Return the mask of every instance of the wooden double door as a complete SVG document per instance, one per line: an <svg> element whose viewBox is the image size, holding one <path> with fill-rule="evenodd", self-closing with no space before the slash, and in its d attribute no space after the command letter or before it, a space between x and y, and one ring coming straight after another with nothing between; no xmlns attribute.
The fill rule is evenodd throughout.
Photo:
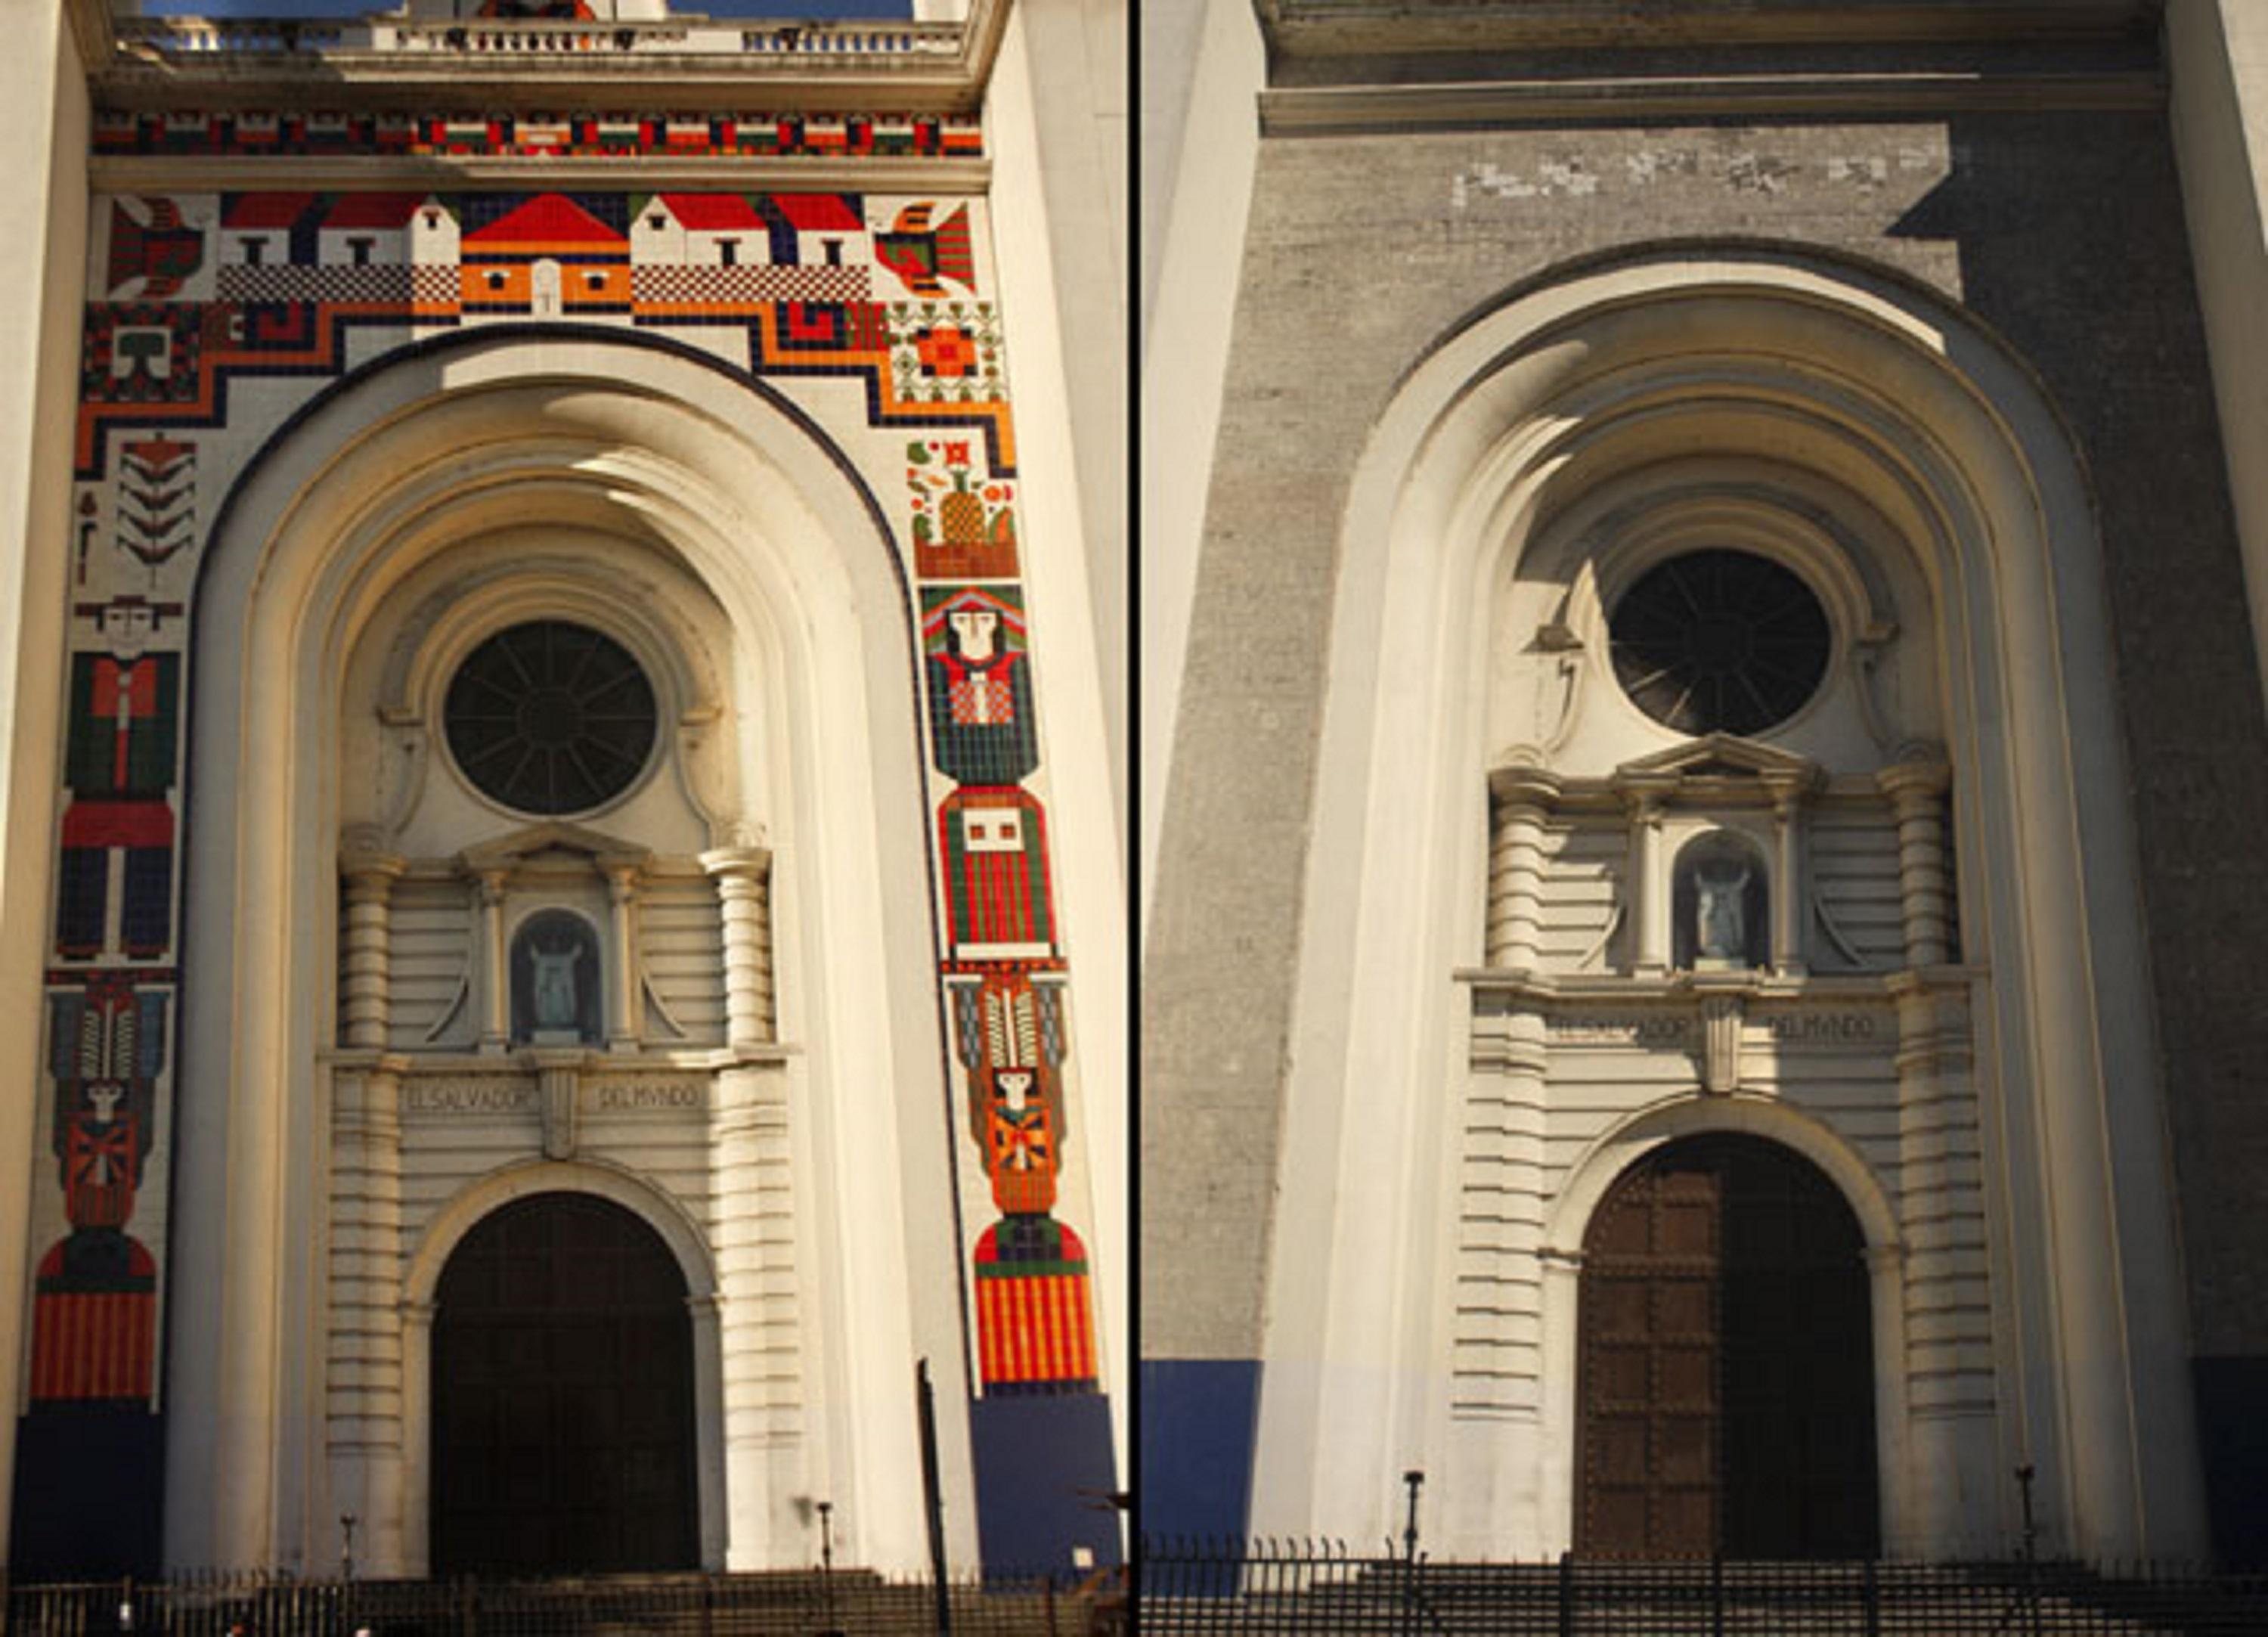
<svg viewBox="0 0 2268 1637"><path fill-rule="evenodd" d="M691 1331L685 1280L668 1246L630 1211L588 1195L551 1192L513 1201L482 1220L453 1251L438 1286L432 1347L431 1560L434 1573L549 1574L668 1570L699 1567Z"/></svg>
<svg viewBox="0 0 2268 1637"><path fill-rule="evenodd" d="M1633 1165L1610 1189L1587 1231L1580 1282L1577 1551L1602 1557L1796 1559L1869 1555L1880 1547L1869 1278L1861 1229L1837 1187L1811 1162L1781 1146L1745 1136L1708 1135L1669 1143Z"/></svg>

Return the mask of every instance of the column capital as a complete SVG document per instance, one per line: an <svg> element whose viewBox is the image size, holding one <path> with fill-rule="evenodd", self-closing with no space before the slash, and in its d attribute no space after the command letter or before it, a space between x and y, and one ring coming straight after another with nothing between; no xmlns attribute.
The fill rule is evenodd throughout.
<svg viewBox="0 0 2268 1637"><path fill-rule="evenodd" d="M1874 776L1878 787L1895 801L1902 804L1921 799L1942 795L1950 784L1950 768L1942 759L1917 757L1905 759L1878 771Z"/></svg>
<svg viewBox="0 0 2268 1637"><path fill-rule="evenodd" d="M1510 807L1528 806L1548 811L1557 804L1565 785L1560 776L1550 769L1533 763L1519 762L1491 768L1487 778L1492 797Z"/></svg>
<svg viewBox="0 0 2268 1637"><path fill-rule="evenodd" d="M721 879L740 878L760 879L769 872L772 854L768 848L747 846L712 849L698 854L698 860L706 874Z"/></svg>
<svg viewBox="0 0 2268 1637"><path fill-rule="evenodd" d="M352 885L387 889L405 874L409 864L403 857L351 837L342 843L336 859L339 874Z"/></svg>

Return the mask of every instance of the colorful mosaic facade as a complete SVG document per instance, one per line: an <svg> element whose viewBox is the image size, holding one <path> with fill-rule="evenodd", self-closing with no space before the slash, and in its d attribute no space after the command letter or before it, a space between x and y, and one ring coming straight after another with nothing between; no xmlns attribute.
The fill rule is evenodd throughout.
<svg viewBox="0 0 2268 1637"><path fill-rule="evenodd" d="M178 1011L186 661L199 556L221 497L284 419L348 368L399 345L491 324L578 322L652 333L699 350L806 404L864 413L866 469L905 470L896 526L921 642L945 983L968 1114L967 1171L990 1184L990 1224L968 1203L972 1359L985 1395L1098 1391L1088 1265L1078 1235L1058 1219L1065 1121L1065 973L1051 889L1028 624L1020 588L1014 437L979 200L840 193L475 193L272 191L98 198L83 349L71 563L70 713L48 1006L52 1173L35 1225L31 1417L66 1401L155 1408L173 1084L168 1021ZM519 121L106 114L98 152L552 152L679 151L962 153L977 150L975 125L934 120Z"/></svg>

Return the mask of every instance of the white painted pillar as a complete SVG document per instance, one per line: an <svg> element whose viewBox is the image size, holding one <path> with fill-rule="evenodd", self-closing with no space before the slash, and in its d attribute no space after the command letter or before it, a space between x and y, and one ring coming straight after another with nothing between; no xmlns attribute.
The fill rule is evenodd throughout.
<svg viewBox="0 0 2268 1637"><path fill-rule="evenodd" d="M59 544L70 538L73 432L85 289L91 107L74 24L90 30L87 61L107 58L107 13L85 4L10 7L8 49L0 60L0 215L11 230L0 243L1 335L11 366L0 380L0 993L10 997L12 1016L0 1054L11 1095L0 1121L0 1309L11 1317L11 1338L28 1328L30 1261L47 1247L31 1242L33 1172L55 1164L46 1141L47 1099L40 1095L40 992L53 927L50 907L63 694L67 556ZM0 1563L10 1536L18 1412L23 1404L25 1347L0 1347Z"/></svg>

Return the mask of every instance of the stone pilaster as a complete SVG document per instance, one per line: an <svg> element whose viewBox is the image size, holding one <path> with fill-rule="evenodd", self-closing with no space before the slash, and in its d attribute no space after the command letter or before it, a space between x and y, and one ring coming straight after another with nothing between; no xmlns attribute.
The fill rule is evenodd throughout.
<svg viewBox="0 0 2268 1637"><path fill-rule="evenodd" d="M332 1065L331 1217L328 1257L329 1349L326 1378L326 1427L336 1509L357 1515L357 1559L373 1574L402 1570L405 1412L403 1376L401 1085L407 1058L356 1052Z"/></svg>
<svg viewBox="0 0 2268 1637"><path fill-rule="evenodd" d="M806 1492L803 1444L803 1388L786 1076L778 1067L727 1069L718 1077L710 1133L712 1211L711 1235L718 1279L718 1312L725 1442L728 1567L750 1570L773 1565L794 1526L794 1498Z"/></svg>

